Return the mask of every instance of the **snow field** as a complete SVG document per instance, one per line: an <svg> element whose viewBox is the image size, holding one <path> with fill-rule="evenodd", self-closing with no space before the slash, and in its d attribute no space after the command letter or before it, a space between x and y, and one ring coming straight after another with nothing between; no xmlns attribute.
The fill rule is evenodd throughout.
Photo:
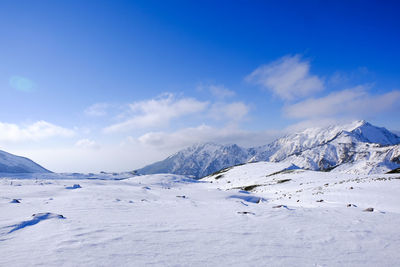
<svg viewBox="0 0 400 267"><path fill-rule="evenodd" d="M256 188L257 192L248 192L235 189L222 188L224 178L212 183L192 180L176 175L157 175L139 176L124 180L30 180L0 179L0 266L141 266L145 265L164 266L379 266L397 265L400 261L398 250L400 246L400 237L397 233L400 220L398 207L399 199L394 193L400 181L396 179L352 184L355 189L345 190L344 183L338 184L335 190L323 192L326 202L314 202L311 188L303 194L304 201L296 202L286 198L277 199L275 192L286 190L292 192L292 182L308 179L315 181L317 177L304 172L293 171L286 174L272 175L292 175L291 181L280 183L281 189ZM358 207L346 207L350 190L359 200ZM365 205L372 204L374 200L380 208L373 212L362 212ZM253 174L261 179L260 170L256 170L253 163ZM285 166L269 167L272 174ZM10 232L15 224L25 226ZM372 202L364 203L367 193ZM20 203L9 203L14 199L19 199ZM287 205L279 208L273 208L278 204ZM315 188L320 180L309 186ZM79 184L81 188L74 188L74 184ZM24 223L32 220L38 223ZM387 197L379 198L384 193ZM240 170L244 176L245 169Z"/></svg>

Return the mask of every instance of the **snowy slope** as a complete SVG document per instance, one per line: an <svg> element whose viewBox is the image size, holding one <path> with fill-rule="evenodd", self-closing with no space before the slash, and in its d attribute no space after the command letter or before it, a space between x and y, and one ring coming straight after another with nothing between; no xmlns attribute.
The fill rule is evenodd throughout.
<svg viewBox="0 0 400 267"><path fill-rule="evenodd" d="M400 167L400 137L383 128L374 126L365 121L355 121L349 124L329 126L324 128L310 128L298 133L290 134L267 145L248 149L233 145L199 144L181 151L161 161L138 170L140 174L169 173L191 175L198 178L208 175L223 168L247 162L267 161L276 162L285 162L294 164L301 168L313 170L318 170L354 173L366 174L371 173L384 173L393 169Z"/></svg>
<svg viewBox="0 0 400 267"><path fill-rule="evenodd" d="M192 180L178 175L155 175L139 176L124 180L64 180L0 179L0 266L231 266L396 266L400 263L398 229L400 222L400 210L399 201L400 179L394 175L367 176L325 173L298 170L284 163L267 163L259 162L232 168L224 173L224 177L216 180L212 183ZM247 191L228 188L255 183L269 183ZM363 212L368 207L374 208L374 212Z"/></svg>
<svg viewBox="0 0 400 267"><path fill-rule="evenodd" d="M226 169L217 174L211 175L200 180L211 182L215 187L229 191L241 189L267 198L271 203L302 207L347 207L348 204L353 204L358 207L363 209L371 207L378 211L387 211L400 213L400 209L399 205L400 197L398 193L400 189L400 174L376 174L372 175L339 173L312 171L293 168L293 166L286 163L259 162L255 163L251 163Z"/></svg>
<svg viewBox="0 0 400 267"><path fill-rule="evenodd" d="M14 155L0 150L0 173L47 173L51 172L47 170L46 169L27 158Z"/></svg>

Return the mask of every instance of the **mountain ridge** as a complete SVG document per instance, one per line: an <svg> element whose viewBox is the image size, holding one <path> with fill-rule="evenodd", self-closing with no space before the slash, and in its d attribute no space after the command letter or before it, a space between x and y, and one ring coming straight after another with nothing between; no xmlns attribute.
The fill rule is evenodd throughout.
<svg viewBox="0 0 400 267"><path fill-rule="evenodd" d="M212 143L197 144L179 151L163 160L146 166L135 171L140 174L168 173L189 175L199 178L224 168L243 163L260 161L281 162L289 162L305 169L324 171L334 170L340 172L363 173L367 174L388 171L395 168L400 167L400 137L383 127L377 127L363 120L359 120L347 124L308 128L302 131L286 135L266 145L252 148L244 148L235 144L223 145ZM346 167L335 169L342 165Z"/></svg>

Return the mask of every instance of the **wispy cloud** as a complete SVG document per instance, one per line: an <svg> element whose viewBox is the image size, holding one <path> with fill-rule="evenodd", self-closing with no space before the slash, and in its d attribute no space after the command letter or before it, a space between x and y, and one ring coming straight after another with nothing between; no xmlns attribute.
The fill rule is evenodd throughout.
<svg viewBox="0 0 400 267"><path fill-rule="evenodd" d="M94 141L94 140L89 139L85 138L87 139L82 139L78 140L75 144L75 148L76 147L83 149L99 149L100 147L101 146Z"/></svg>
<svg viewBox="0 0 400 267"><path fill-rule="evenodd" d="M53 137L71 137L75 135L75 133L73 130L61 127L50 123L45 121L38 121L33 124L22 126L16 124L0 122L0 141L9 141L13 142L26 141L36 141Z"/></svg>
<svg viewBox="0 0 400 267"><path fill-rule="evenodd" d="M354 88L330 93L326 96L319 98L311 98L285 107L284 110L285 115L292 118L304 119L330 117L364 117L388 111L400 111L400 107L398 104L400 100L400 91L393 91L382 94L372 94L368 91L368 87L363 86L359 86Z"/></svg>
<svg viewBox="0 0 400 267"><path fill-rule="evenodd" d="M286 56L266 65L261 66L255 70L249 75L246 78L247 81L260 85L271 91L284 100L294 100L299 98L308 96L324 89L323 81L318 76L310 74L310 64L307 60L302 60L298 54L294 56Z"/></svg>
<svg viewBox="0 0 400 267"><path fill-rule="evenodd" d="M243 130L236 127L226 127L218 128L203 124L197 127L184 128L173 132L150 132L143 135L138 138L138 141L142 144L172 151L186 147L195 143L208 142L227 144L233 143L248 147L252 146L263 145L270 142L282 133L278 131L262 131L256 132Z"/></svg>
<svg viewBox="0 0 400 267"><path fill-rule="evenodd" d="M207 85L201 84L197 86L197 90L200 91L204 92L205 91L211 93L211 95L218 99L222 100L223 99L230 98L236 95L236 94L234 91L230 90L223 85L219 85L211 84Z"/></svg>
<svg viewBox="0 0 400 267"><path fill-rule="evenodd" d="M209 88L209 92L210 90L211 94L218 98L222 99L231 97L235 96L235 92L231 90L228 89L222 85L210 85Z"/></svg>
<svg viewBox="0 0 400 267"><path fill-rule="evenodd" d="M191 98L178 98L173 94L164 94L154 99L135 102L129 105L128 118L121 122L109 126L104 129L105 133L116 132L121 132L131 130L137 128L143 128L162 127L167 126L171 120L191 114L200 112L206 109L210 102L201 101Z"/></svg>
<svg viewBox="0 0 400 267"><path fill-rule="evenodd" d="M236 123L240 121L246 117L250 110L249 106L242 102L238 102L226 103L218 102L213 104L212 105L209 112L210 119L211 118L215 120L224 121L229 124L232 123Z"/></svg>
<svg viewBox="0 0 400 267"><path fill-rule="evenodd" d="M91 116L98 117L107 115L107 111L109 107L110 109L110 104L106 103L96 103L92 105L85 109L84 113L89 116Z"/></svg>

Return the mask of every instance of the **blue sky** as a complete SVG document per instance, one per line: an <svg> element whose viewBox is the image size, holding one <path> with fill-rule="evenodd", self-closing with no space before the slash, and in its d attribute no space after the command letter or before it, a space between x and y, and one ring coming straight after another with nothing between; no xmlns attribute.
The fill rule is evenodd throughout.
<svg viewBox="0 0 400 267"><path fill-rule="evenodd" d="M236 143L246 146L265 144L281 134L303 128L360 119L395 130L400 130L400 67L400 53L398 47L400 41L398 12L400 5L393 1L268 1L0 1L0 149L10 152L28 156L54 171L70 171L131 170L160 159L192 143L210 141L224 143Z"/></svg>

